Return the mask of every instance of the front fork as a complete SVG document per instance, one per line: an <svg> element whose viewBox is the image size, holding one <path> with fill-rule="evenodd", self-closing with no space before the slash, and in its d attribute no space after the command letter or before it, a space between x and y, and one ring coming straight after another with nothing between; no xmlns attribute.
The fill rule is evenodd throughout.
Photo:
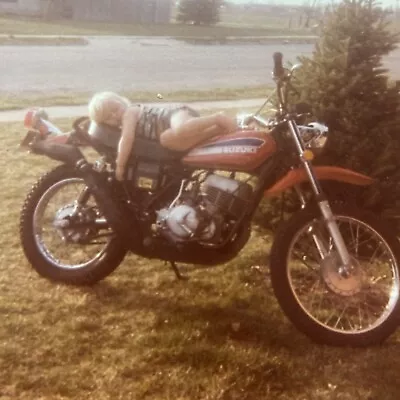
<svg viewBox="0 0 400 400"><path fill-rule="evenodd" d="M74 206L73 214L78 213L83 205L86 205L87 201L88 201L90 196L91 196L90 190L86 185L85 187L79 194Z"/></svg>
<svg viewBox="0 0 400 400"><path fill-rule="evenodd" d="M333 242L337 251L342 265L341 269L343 273L348 272L351 260L342 235L340 232L329 203L324 194L319 183L314 174L311 162L304 156L305 149L301 140L300 133L297 126L293 120L288 120L288 125L291 133L294 139L299 156L311 184L312 190L315 196L317 203L325 222L325 224L333 240ZM327 249L324 248L321 242L316 235L313 235L313 239L323 259L327 254ZM304 198L300 197L300 199L303 203Z"/></svg>

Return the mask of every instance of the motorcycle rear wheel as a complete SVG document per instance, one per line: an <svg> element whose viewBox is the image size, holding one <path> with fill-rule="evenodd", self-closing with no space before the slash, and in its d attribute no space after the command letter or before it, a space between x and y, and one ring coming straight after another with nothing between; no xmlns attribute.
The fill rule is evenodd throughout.
<svg viewBox="0 0 400 400"><path fill-rule="evenodd" d="M336 251L318 209L314 208L307 208L293 215L276 234L270 256L271 282L279 304L288 318L298 329L317 343L339 346L350 346L359 347L380 344L394 332L399 324L400 310L399 292L400 286L399 264L400 260L400 244L390 228L371 213L350 207L344 204L331 204L335 219L344 238L351 258L351 268L344 274ZM318 251L318 243L323 245L329 252Z"/></svg>
<svg viewBox="0 0 400 400"><path fill-rule="evenodd" d="M22 208L20 220L20 239L24 253L33 268L42 276L53 281L76 285L92 285L108 276L120 265L126 255L127 251L110 229L105 228L105 235L99 241L91 240L91 236L99 233L88 228L63 228L63 224L70 219L79 191L86 187L83 180L76 171L65 165L60 165L40 178L32 188L27 197ZM96 218L101 217L94 199L90 196L87 206L81 215L89 221ZM51 204L59 197L59 204L51 208Z"/></svg>

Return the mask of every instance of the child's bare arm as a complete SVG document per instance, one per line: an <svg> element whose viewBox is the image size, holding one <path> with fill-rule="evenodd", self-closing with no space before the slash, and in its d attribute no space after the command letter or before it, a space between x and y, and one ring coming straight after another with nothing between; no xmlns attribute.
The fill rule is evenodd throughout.
<svg viewBox="0 0 400 400"><path fill-rule="evenodd" d="M135 133L135 129L140 113L140 108L136 107L134 108L129 108L125 113L123 118L121 140L120 138L118 149L118 153L116 161L116 176L118 180L123 180L124 171L132 149L134 143Z"/></svg>

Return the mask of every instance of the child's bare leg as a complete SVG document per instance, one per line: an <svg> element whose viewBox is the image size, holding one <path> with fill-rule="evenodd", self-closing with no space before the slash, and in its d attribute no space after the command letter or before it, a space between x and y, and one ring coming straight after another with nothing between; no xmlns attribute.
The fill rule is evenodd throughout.
<svg viewBox="0 0 400 400"><path fill-rule="evenodd" d="M185 150L190 148L200 142L219 134L227 133L235 130L237 126L235 120L220 113L202 117L191 117L185 112L179 112L171 118L171 128L162 133L160 137L160 141L163 146L175 150Z"/></svg>
<svg viewBox="0 0 400 400"><path fill-rule="evenodd" d="M229 133L233 132L238 128L236 118L230 117L223 113L219 113L215 115L217 115L219 120L219 125L225 129L227 133Z"/></svg>

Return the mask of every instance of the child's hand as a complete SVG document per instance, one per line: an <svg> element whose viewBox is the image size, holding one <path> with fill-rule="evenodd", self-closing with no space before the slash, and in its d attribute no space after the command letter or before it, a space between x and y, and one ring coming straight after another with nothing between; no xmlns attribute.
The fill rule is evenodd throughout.
<svg viewBox="0 0 400 400"><path fill-rule="evenodd" d="M115 175L117 180L119 181L123 181L124 177L124 168L120 166L117 166L116 168Z"/></svg>
<svg viewBox="0 0 400 400"><path fill-rule="evenodd" d="M231 133L236 131L238 127L236 119L227 115L223 112L219 112L220 113L217 113L217 122L219 126L223 128L226 132L227 133Z"/></svg>

